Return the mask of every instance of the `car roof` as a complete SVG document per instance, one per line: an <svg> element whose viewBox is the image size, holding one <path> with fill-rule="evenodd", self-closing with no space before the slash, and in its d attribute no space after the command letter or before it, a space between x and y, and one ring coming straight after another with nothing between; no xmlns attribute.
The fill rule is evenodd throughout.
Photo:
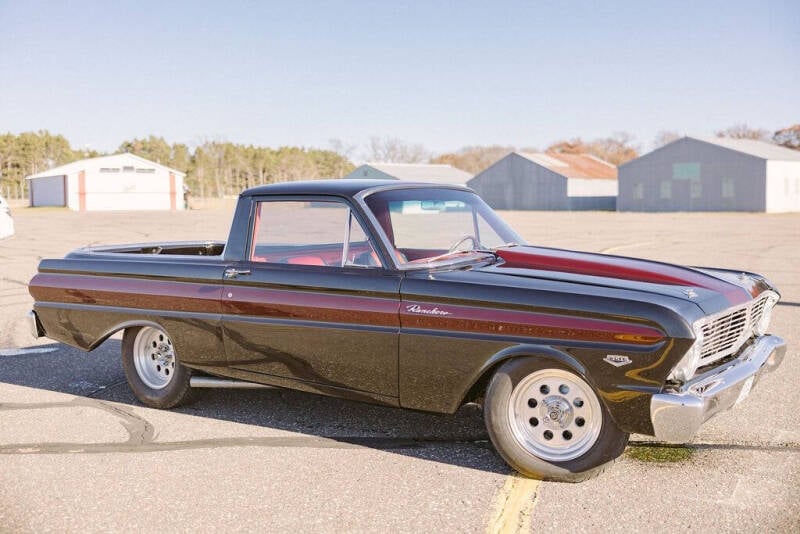
<svg viewBox="0 0 800 534"><path fill-rule="evenodd" d="M254 187L243 191L240 196L251 196L283 194L288 195L310 194L331 195L354 197L360 193L374 189L400 189L421 187L440 188L449 188L470 191L467 187L428 183L418 183L395 180L351 179L324 179L304 181L285 182Z"/></svg>

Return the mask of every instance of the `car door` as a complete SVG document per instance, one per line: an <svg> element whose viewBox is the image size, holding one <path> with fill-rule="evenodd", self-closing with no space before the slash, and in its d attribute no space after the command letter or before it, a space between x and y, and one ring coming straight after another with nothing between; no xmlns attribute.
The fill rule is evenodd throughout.
<svg viewBox="0 0 800 534"><path fill-rule="evenodd" d="M384 267L359 217L343 199L323 197L267 197L253 200L249 243L245 259L229 267L223 292L223 323L228 366L242 371L261 374L266 382L270 376L313 384L366 392L394 398L398 397L399 273Z"/></svg>

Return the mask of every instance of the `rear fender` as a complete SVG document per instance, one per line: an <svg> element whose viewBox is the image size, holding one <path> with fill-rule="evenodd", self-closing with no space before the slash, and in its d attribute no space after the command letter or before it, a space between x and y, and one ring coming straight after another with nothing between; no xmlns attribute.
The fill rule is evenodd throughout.
<svg viewBox="0 0 800 534"><path fill-rule="evenodd" d="M126 321L115 326L108 330L89 346L88 351L92 351L101 345L112 336L117 333L125 330L129 328L140 327L154 327L166 331L167 329L162 325L156 322L147 320L129 320L131 321Z"/></svg>

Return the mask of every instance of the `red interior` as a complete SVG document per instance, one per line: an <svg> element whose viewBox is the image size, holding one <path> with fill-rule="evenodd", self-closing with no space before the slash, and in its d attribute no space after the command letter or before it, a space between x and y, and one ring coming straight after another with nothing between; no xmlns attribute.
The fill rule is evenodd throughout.
<svg viewBox="0 0 800 534"><path fill-rule="evenodd" d="M286 263L290 264L311 265L326 265L325 261L319 256L297 256L286 259Z"/></svg>
<svg viewBox="0 0 800 534"><path fill-rule="evenodd" d="M337 243L332 245L318 245L303 247L296 247L288 246L284 248L276 247L271 247L273 250L266 254L253 254L252 261L267 263L278 263L298 265L337 266L341 265L342 245ZM372 250L367 243L350 246L348 256L358 256Z"/></svg>

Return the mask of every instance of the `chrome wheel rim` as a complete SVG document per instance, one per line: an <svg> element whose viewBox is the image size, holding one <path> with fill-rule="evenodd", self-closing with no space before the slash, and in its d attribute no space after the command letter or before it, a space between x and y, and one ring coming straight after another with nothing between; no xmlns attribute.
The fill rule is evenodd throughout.
<svg viewBox="0 0 800 534"><path fill-rule="evenodd" d="M174 375L176 358L171 339L160 329L152 327L144 327L138 332L133 345L133 362L138 376L146 386L157 390L162 389L170 383Z"/></svg>
<svg viewBox="0 0 800 534"><path fill-rule="evenodd" d="M593 390L584 380L572 373L561 369L545 369L533 373L524 378L513 390L509 402L509 417L512 433L519 444L530 454L548 461L568 461L584 455L596 442L602 426L602 414L599 401Z"/></svg>

